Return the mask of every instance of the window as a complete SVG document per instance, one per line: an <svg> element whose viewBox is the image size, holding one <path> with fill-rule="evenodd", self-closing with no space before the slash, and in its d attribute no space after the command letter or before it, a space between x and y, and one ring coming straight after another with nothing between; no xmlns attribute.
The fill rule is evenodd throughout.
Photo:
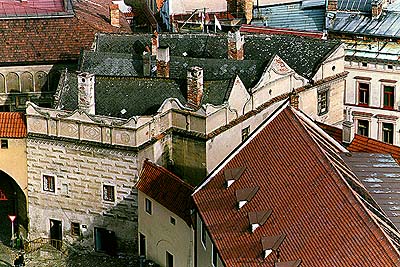
<svg viewBox="0 0 400 267"><path fill-rule="evenodd" d="M369 104L369 95L370 85L367 83L360 83L358 84L359 90L359 92L358 97L359 95L358 104L360 105L364 105L368 106Z"/></svg>
<svg viewBox="0 0 400 267"><path fill-rule="evenodd" d="M318 115L322 115L327 113L328 111L328 90L326 90L324 91L318 92L318 108L317 106Z"/></svg>
<svg viewBox="0 0 400 267"><path fill-rule="evenodd" d="M71 235L76 236L80 236L80 225L79 223L71 222Z"/></svg>
<svg viewBox="0 0 400 267"><path fill-rule="evenodd" d="M204 247L206 247L206 230L205 225L201 220L201 241Z"/></svg>
<svg viewBox="0 0 400 267"><path fill-rule="evenodd" d="M394 105L394 87L392 86L384 85L384 101L383 106L384 108L393 109Z"/></svg>
<svg viewBox="0 0 400 267"><path fill-rule="evenodd" d="M173 261L173 255L167 251L166 252L166 267L172 267L174 266Z"/></svg>
<svg viewBox="0 0 400 267"><path fill-rule="evenodd" d="M362 62L362 67L367 67L368 66L367 62Z"/></svg>
<svg viewBox="0 0 400 267"><path fill-rule="evenodd" d="M217 267L217 250L215 245L213 245L212 248L212 265L213 267Z"/></svg>
<svg viewBox="0 0 400 267"><path fill-rule="evenodd" d="M1 142L1 149L8 149L8 140L6 139L2 139Z"/></svg>
<svg viewBox="0 0 400 267"><path fill-rule="evenodd" d="M114 186L108 185L103 185L103 200L108 201L114 202L115 200Z"/></svg>
<svg viewBox="0 0 400 267"><path fill-rule="evenodd" d="M387 65L387 68L391 70L393 70L393 65Z"/></svg>
<svg viewBox="0 0 400 267"><path fill-rule="evenodd" d="M358 120L358 123L357 134L362 135L368 137L369 135L369 121L367 120Z"/></svg>
<svg viewBox="0 0 400 267"><path fill-rule="evenodd" d="M176 224L176 219L172 217L170 217L170 223L174 225Z"/></svg>
<svg viewBox="0 0 400 267"><path fill-rule="evenodd" d="M389 123L383 123L382 136L383 134L382 141L388 143L393 144L393 127L394 129L393 124Z"/></svg>
<svg viewBox="0 0 400 267"><path fill-rule="evenodd" d="M145 211L149 214L151 215L152 213L152 204L151 200L150 200L146 198L145 201Z"/></svg>
<svg viewBox="0 0 400 267"><path fill-rule="evenodd" d="M242 130L242 141L246 140L248 138L250 130L250 126L247 127L243 129Z"/></svg>
<svg viewBox="0 0 400 267"><path fill-rule="evenodd" d="M43 175L43 191L54 192L55 192L55 176L49 175Z"/></svg>

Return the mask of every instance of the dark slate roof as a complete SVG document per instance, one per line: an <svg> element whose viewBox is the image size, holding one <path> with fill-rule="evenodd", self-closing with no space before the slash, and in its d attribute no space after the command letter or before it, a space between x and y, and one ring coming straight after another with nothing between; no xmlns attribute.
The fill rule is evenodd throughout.
<svg viewBox="0 0 400 267"><path fill-rule="evenodd" d="M304 37L285 35L245 35L245 60L252 60L261 61L256 66L261 66L267 62L276 54L288 63L291 68L301 75L307 78L312 78L320 65L332 51L340 45L340 41L325 41ZM189 58L202 58L227 59L227 35L223 34L159 34L160 45L170 47L170 52L171 58L175 57L182 57L185 55ZM108 52L132 54L133 57L140 57L146 45L150 46L151 35L129 35L99 34L96 41L97 45L96 51L101 52ZM239 63L233 60L234 64L251 64L249 63ZM212 65L216 61L210 61ZM140 45L136 44L140 41Z"/></svg>
<svg viewBox="0 0 400 267"><path fill-rule="evenodd" d="M371 4L373 0L338 0L337 2L337 6L338 10L349 11L355 11L366 12L370 13L372 9L372 8Z"/></svg>
<svg viewBox="0 0 400 267"><path fill-rule="evenodd" d="M266 26L274 28L282 28L299 30L310 31L322 31L324 26L325 16L325 5L320 3L307 3L306 8L304 8L304 4L300 2L296 3L282 4L263 6L254 9L253 14L253 19L251 23L253 25L262 26ZM312 6L308 5L315 4Z"/></svg>
<svg viewBox="0 0 400 267"><path fill-rule="evenodd" d="M388 154L382 154L368 153L352 152L351 156L345 155L341 155L342 159L349 165L385 213L398 229L400 229L400 185L398 182L400 178L400 167L396 161Z"/></svg>
<svg viewBox="0 0 400 267"><path fill-rule="evenodd" d="M81 56L80 69L82 71L97 75L114 76L143 76L143 67L142 60L133 59L131 54L121 53L97 52L88 51L84 51Z"/></svg>
<svg viewBox="0 0 400 267"><path fill-rule="evenodd" d="M186 96L187 84L185 80L158 78L128 77L95 76L95 106L96 114L121 118L129 118L133 116L154 114L167 98L175 98L179 100L181 104L186 104ZM68 72L63 74L60 80L60 84L56 94L55 107L60 109L72 111L78 109L78 103L77 90L78 86L77 81L77 74ZM232 79L227 80L206 81L204 84L204 90L202 104L210 103L208 104L220 105L227 101L232 88ZM120 112L125 109L127 112Z"/></svg>

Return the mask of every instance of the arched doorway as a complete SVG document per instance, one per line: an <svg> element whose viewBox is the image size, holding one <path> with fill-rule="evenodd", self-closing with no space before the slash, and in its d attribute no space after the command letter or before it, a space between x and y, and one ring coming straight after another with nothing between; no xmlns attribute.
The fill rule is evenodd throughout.
<svg viewBox="0 0 400 267"><path fill-rule="evenodd" d="M16 235L25 235L27 231L28 222L27 213L26 198L24 193L14 179L4 172L0 171L0 240L5 244L10 244L11 238L11 222L8 215L15 215L16 217L14 224L14 231Z"/></svg>

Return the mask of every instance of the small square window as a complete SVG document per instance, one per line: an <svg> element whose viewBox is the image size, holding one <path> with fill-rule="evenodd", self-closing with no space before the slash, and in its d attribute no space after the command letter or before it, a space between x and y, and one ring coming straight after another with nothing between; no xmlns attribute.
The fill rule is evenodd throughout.
<svg viewBox="0 0 400 267"><path fill-rule="evenodd" d="M145 201L145 211L149 214L151 215L152 213L152 204L151 200L150 200L146 198Z"/></svg>
<svg viewBox="0 0 400 267"><path fill-rule="evenodd" d="M362 67L367 67L368 65L368 63L366 62L362 62Z"/></svg>
<svg viewBox="0 0 400 267"><path fill-rule="evenodd" d="M8 149L8 140L6 139L2 139L1 142L1 149Z"/></svg>
<svg viewBox="0 0 400 267"><path fill-rule="evenodd" d="M110 185L103 185L103 200L107 201L111 201L114 202L115 200L114 186Z"/></svg>
<svg viewBox="0 0 400 267"><path fill-rule="evenodd" d="M170 217L170 223L174 225L176 224L176 219L174 217Z"/></svg>
<svg viewBox="0 0 400 267"><path fill-rule="evenodd" d="M43 175L43 191L51 192L55 192L55 176L49 175Z"/></svg>
<svg viewBox="0 0 400 267"><path fill-rule="evenodd" d="M393 65L387 65L387 67L389 70L393 70Z"/></svg>
<svg viewBox="0 0 400 267"><path fill-rule="evenodd" d="M80 224L78 223L72 222L71 225L71 235L76 236L80 236Z"/></svg>

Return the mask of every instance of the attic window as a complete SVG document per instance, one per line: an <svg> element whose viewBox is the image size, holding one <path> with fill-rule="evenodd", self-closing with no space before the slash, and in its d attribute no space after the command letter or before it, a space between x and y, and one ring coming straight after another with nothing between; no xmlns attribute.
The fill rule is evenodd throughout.
<svg viewBox="0 0 400 267"><path fill-rule="evenodd" d="M391 70L393 70L393 65L387 65L387 68Z"/></svg>
<svg viewBox="0 0 400 267"><path fill-rule="evenodd" d="M123 116L127 111L126 109L125 109L123 109L120 111Z"/></svg>
<svg viewBox="0 0 400 267"><path fill-rule="evenodd" d="M238 205L239 210L242 207L248 202L252 199L257 192L259 188L260 187L254 187L252 188L240 189L236 191L236 198Z"/></svg>
<svg viewBox="0 0 400 267"><path fill-rule="evenodd" d="M272 210L266 210L268 211L250 212L248 213L249 223L251 228L251 232L254 232L258 227L263 225L265 223L272 213Z"/></svg>
<svg viewBox="0 0 400 267"><path fill-rule="evenodd" d="M225 169L224 171L224 175L226 183L226 188L227 188L235 181L239 179L245 170L247 168L243 167L238 167L240 168L229 169Z"/></svg>
<svg viewBox="0 0 400 267"><path fill-rule="evenodd" d="M362 67L368 67L368 63L366 62L362 62L361 65L362 63Z"/></svg>
<svg viewBox="0 0 400 267"><path fill-rule="evenodd" d="M279 248L286 236L287 235L283 234L281 235L274 236L268 237L262 237L261 241L263 250L264 252L264 258L268 257L273 251L278 252L279 252ZM279 262L279 255L277 255L278 259Z"/></svg>

